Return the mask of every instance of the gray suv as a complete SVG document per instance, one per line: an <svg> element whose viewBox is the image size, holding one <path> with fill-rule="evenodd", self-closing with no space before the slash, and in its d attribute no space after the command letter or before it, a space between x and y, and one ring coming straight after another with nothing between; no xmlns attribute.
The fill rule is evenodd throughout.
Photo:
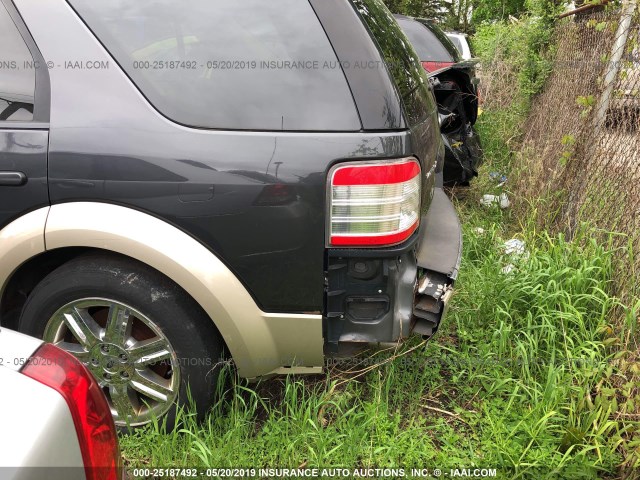
<svg viewBox="0 0 640 480"><path fill-rule="evenodd" d="M239 375L250 380L277 374L321 372L327 356L344 354L357 346L398 342L412 334L432 336L444 315L458 268L461 244L457 215L441 188L443 150L433 92L416 54L381 0L151 0L98 2L89 0L0 0L0 323L51 342L79 358L97 378L107 397L117 426L138 427L164 415L171 426L176 404L186 401L187 384L202 414L212 402L221 359L232 358Z"/></svg>

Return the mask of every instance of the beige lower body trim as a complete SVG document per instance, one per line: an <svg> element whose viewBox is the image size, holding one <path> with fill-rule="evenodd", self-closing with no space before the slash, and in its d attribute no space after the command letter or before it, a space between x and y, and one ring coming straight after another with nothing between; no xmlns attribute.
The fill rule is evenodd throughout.
<svg viewBox="0 0 640 480"><path fill-rule="evenodd" d="M44 234L47 218L50 208L45 207L27 214L19 218L0 230L0 299L10 277L23 263L45 251Z"/></svg>
<svg viewBox="0 0 640 480"><path fill-rule="evenodd" d="M224 338L241 377L254 378L270 374L299 371L309 373L319 373L323 364L322 315L276 314L262 312L240 281L219 259L201 244L180 230L154 217L132 209L103 203L80 202L52 205L46 224L45 238L47 250L66 247L92 247L120 253L136 259L162 272L178 284L194 298L211 318ZM32 249L43 248L42 244L34 244Z"/></svg>

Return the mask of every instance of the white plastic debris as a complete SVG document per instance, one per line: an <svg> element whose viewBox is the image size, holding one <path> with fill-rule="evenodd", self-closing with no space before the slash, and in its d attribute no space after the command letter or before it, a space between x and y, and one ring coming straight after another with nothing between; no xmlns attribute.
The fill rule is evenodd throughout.
<svg viewBox="0 0 640 480"><path fill-rule="evenodd" d="M486 206L484 207L489 207L498 202L498 197L494 195L484 194L486 195L483 195L480 201L481 205Z"/></svg>
<svg viewBox="0 0 640 480"><path fill-rule="evenodd" d="M483 235L485 232L485 230L484 229L480 227L476 227L474 230L475 233L479 235Z"/></svg>
<svg viewBox="0 0 640 480"><path fill-rule="evenodd" d="M503 209L507 209L510 205L510 201L506 193L502 193L502 194L498 196L489 194L484 194L480 201L481 204L486 207L490 207L494 205L499 205Z"/></svg>
<svg viewBox="0 0 640 480"><path fill-rule="evenodd" d="M502 249L511 262L504 266L501 270L501 274L509 274L513 272L517 269L516 265L518 261L526 261L529 257L529 252L527 251L525 242L519 239L514 238L507 241L502 245Z"/></svg>
<svg viewBox="0 0 640 480"><path fill-rule="evenodd" d="M501 273L506 275L507 274L511 273L517 268L512 264L507 264L501 269Z"/></svg>
<svg viewBox="0 0 640 480"><path fill-rule="evenodd" d="M526 245L524 241L515 238L507 241L503 244L503 250L506 255L519 256L524 256L529 253L526 250Z"/></svg>

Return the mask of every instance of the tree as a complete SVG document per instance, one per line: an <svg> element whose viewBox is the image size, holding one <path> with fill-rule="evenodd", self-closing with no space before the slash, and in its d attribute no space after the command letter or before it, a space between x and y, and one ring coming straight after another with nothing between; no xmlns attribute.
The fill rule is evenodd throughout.
<svg viewBox="0 0 640 480"><path fill-rule="evenodd" d="M526 11L526 0L474 0L475 4L473 10L472 19L473 23L480 23L484 21L506 20L511 16L517 17L521 14Z"/></svg>
<svg viewBox="0 0 640 480"><path fill-rule="evenodd" d="M508 20L510 16L519 17L523 14L528 13L538 16L544 17L555 14L558 9L566 0L384 0L390 10L394 13L398 13L416 17L428 18L434 20L447 30L457 30L466 33L474 33L476 25L486 22L501 21Z"/></svg>
<svg viewBox="0 0 640 480"><path fill-rule="evenodd" d="M443 8L443 4L442 0L385 0L387 7L394 13L407 15L415 17L426 18L434 20L443 20L447 13L447 9Z"/></svg>

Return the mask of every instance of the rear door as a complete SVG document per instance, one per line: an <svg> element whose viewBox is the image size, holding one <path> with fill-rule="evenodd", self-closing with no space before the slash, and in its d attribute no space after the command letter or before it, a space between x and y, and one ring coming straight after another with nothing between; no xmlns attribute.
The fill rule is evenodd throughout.
<svg viewBox="0 0 640 480"><path fill-rule="evenodd" d="M48 125L49 117L49 88L47 67L27 31L12 3L7 0L0 0L0 229L23 214L48 204L47 173Z"/></svg>

